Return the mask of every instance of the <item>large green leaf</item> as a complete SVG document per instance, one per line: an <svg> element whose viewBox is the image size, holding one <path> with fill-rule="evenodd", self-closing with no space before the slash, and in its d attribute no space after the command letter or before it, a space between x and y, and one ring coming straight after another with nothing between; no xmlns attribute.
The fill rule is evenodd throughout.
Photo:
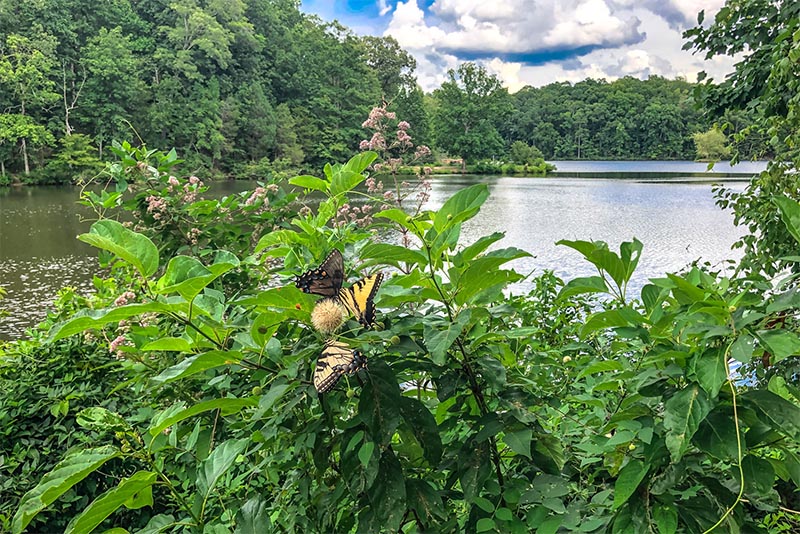
<svg viewBox="0 0 800 534"><path fill-rule="evenodd" d="M800 338L795 333L785 330L761 330L756 333L759 339L769 350L773 355L772 364L776 363L790 356L800 354Z"/></svg>
<svg viewBox="0 0 800 534"><path fill-rule="evenodd" d="M653 518L656 524L658 530L658 534L676 534L678 522L677 510L673 504L668 504L658 503L653 508Z"/></svg>
<svg viewBox="0 0 800 534"><path fill-rule="evenodd" d="M116 221L106 219L95 222L91 227L89 233L81 234L78 239L91 245L110 252L135 267L143 277L147 278L153 275L158 268L159 262L158 250L154 243L146 236L132 231Z"/></svg>
<svg viewBox="0 0 800 534"><path fill-rule="evenodd" d="M361 259L365 261L364 266L375 264L385 264L395 266L399 268L402 263L409 265L425 265L427 260L426 256L419 251L402 246L382 243L372 243L364 247L361 252Z"/></svg>
<svg viewBox="0 0 800 534"><path fill-rule="evenodd" d="M151 487L157 479L157 473L145 471L139 471L130 477L122 480L116 487L109 490L95 500L82 512L71 520L64 534L89 534L110 515L137 494Z"/></svg>
<svg viewBox="0 0 800 534"><path fill-rule="evenodd" d="M185 300L190 301L196 297L203 289L216 279L239 265L239 260L233 255L225 251L219 251L215 262L208 266L203 265L200 261L193 257L187 256L177 256L170 260L165 273L158 281L156 288L160 294L179 293Z"/></svg>
<svg viewBox="0 0 800 534"><path fill-rule="evenodd" d="M643 480L649 469L649 465L637 459L632 459L619 472L614 488L614 498L613 509L617 509L628 501Z"/></svg>
<svg viewBox="0 0 800 534"><path fill-rule="evenodd" d="M289 179L289 184L307 189L325 192L329 186L328 182L316 177L308 175L304 175L300 176L296 176Z"/></svg>
<svg viewBox="0 0 800 534"><path fill-rule="evenodd" d="M145 313L167 313L180 308L160 302L149 302L151 303L133 304L113 308L99 309L84 309L75 314L72 318L54 325L48 333L47 342L53 342L87 330L99 328L110 323L114 323Z"/></svg>
<svg viewBox="0 0 800 534"><path fill-rule="evenodd" d="M505 433L503 440L509 447L513 451L517 454L524 456L530 459L531 457L531 452L532 430L528 428L520 430Z"/></svg>
<svg viewBox="0 0 800 534"><path fill-rule="evenodd" d="M434 229L440 234L446 229L473 217L479 210L490 194L486 184L476 184L459 191L448 199L444 204L436 213L434 219Z"/></svg>
<svg viewBox="0 0 800 534"><path fill-rule="evenodd" d="M269 518L269 508L267 503L261 496L254 496L247 501L240 509L236 516L236 527L233 534L262 534L271 531L271 522Z"/></svg>
<svg viewBox="0 0 800 534"><path fill-rule="evenodd" d="M670 453L673 463L677 463L683 456L687 449L692 438L702 421L711 410L712 405L703 389L696 384L692 384L673 395L665 404L664 424L666 431L666 446Z"/></svg>
<svg viewBox="0 0 800 534"><path fill-rule="evenodd" d="M187 408L184 404L179 403L159 414L150 425L149 432L152 436L156 436L161 432L170 426L201 413L212 410L220 410L223 415L229 415L237 412L247 407L255 407L258 403L257 399L251 398L240 399L236 398L220 398L201 402Z"/></svg>
<svg viewBox="0 0 800 534"><path fill-rule="evenodd" d="M800 204L795 200L785 196L777 196L772 198L772 200L779 208L783 222L790 233L795 240L800 244Z"/></svg>
<svg viewBox="0 0 800 534"><path fill-rule="evenodd" d="M423 450L425 458L434 469L442 458L442 443L435 417L425 405L417 399L409 397L401 397L400 402L400 411L402 416L406 423L411 429L416 439Z"/></svg>
<svg viewBox="0 0 800 534"><path fill-rule="evenodd" d="M769 424L774 429L786 435L796 442L800 442L800 407L767 390L754 390L742 394L743 403L757 410L761 415L760 420Z"/></svg>
<svg viewBox="0 0 800 534"><path fill-rule="evenodd" d="M378 474L373 484L366 493L372 508L373 518L373 526L379 526L380 531L397 532L406 512L406 487L401 464L391 448L387 448L380 457Z"/></svg>
<svg viewBox="0 0 800 534"><path fill-rule="evenodd" d="M374 440L382 446L388 444L402 419L400 411L401 402L401 393L397 380L389 366L380 360L369 364L368 373L369 378L362 391L359 401L359 415L369 428Z"/></svg>
<svg viewBox="0 0 800 534"><path fill-rule="evenodd" d="M694 356L694 369L697 380L701 386L711 398L716 397L719 391L728 378L728 369L727 364L726 351L724 347L714 347Z"/></svg>
<svg viewBox="0 0 800 534"><path fill-rule="evenodd" d="M121 452L113 446L108 445L102 447L80 450L68 455L49 472L43 476L39 483L22 497L10 527L13 534L20 534L30 522L39 512L52 503L77 483L112 459L121 456Z"/></svg>
<svg viewBox="0 0 800 534"><path fill-rule="evenodd" d="M238 364L242 359L242 354L237 351L222 351L216 350L186 358L179 363L168 368L152 379L161 382L169 382L187 377L204 371L213 368L225 365Z"/></svg>
<svg viewBox="0 0 800 534"><path fill-rule="evenodd" d="M228 440L218 445L204 461L200 464L196 481L199 491L207 498L220 479L232 466L241 452L247 447L250 439L241 439L239 440Z"/></svg>
<svg viewBox="0 0 800 534"><path fill-rule="evenodd" d="M430 353L433 360L437 365L444 365L447 352L469 322L471 315L470 310L465 310L460 313L453 322L445 320L439 321L430 320L425 323L423 331L423 336L426 347Z"/></svg>

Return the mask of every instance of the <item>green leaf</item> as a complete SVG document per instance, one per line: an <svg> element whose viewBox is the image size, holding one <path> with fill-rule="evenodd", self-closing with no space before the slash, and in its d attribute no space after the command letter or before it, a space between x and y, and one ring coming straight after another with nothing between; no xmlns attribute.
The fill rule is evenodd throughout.
<svg viewBox="0 0 800 534"><path fill-rule="evenodd" d="M476 524L476 528L477 532L485 532L489 531L494 530L495 525L493 519L489 518L480 518Z"/></svg>
<svg viewBox="0 0 800 534"><path fill-rule="evenodd" d="M224 351L214 350L199 355L186 358L181 362L166 369L152 379L159 382L169 382L190 376L219 366L237 364L241 361L242 357L241 353L237 351Z"/></svg>
<svg viewBox="0 0 800 534"><path fill-rule="evenodd" d="M150 342L144 345L141 349L143 351L163 351L186 352L191 352L192 348L190 342L182 338L170 337L162 338Z"/></svg>
<svg viewBox="0 0 800 534"><path fill-rule="evenodd" d="M790 356L800 354L800 338L792 332L785 330L759 330L756 334L761 342L769 349L773 356L772 363L774 364Z"/></svg>
<svg viewBox="0 0 800 534"><path fill-rule="evenodd" d="M474 502L479 508L485 512L490 514L494 512L495 508L494 504L486 498L480 497L475 497Z"/></svg>
<svg viewBox="0 0 800 534"><path fill-rule="evenodd" d="M373 151L364 151L353 156L343 167L346 170L356 173L362 173L378 158L378 154Z"/></svg>
<svg viewBox="0 0 800 534"><path fill-rule="evenodd" d="M446 229L471 218L478 212L480 208L489 196L488 186L485 184L476 184L459 191L448 199L440 209L435 213L433 226L439 235Z"/></svg>
<svg viewBox="0 0 800 534"><path fill-rule="evenodd" d="M531 457L531 453L532 429L524 429L518 431L506 433L503 438L503 440L509 447L513 451L518 454L526 457L530 459Z"/></svg>
<svg viewBox="0 0 800 534"><path fill-rule="evenodd" d="M375 443L371 441L366 441L368 442L363 443L359 450L358 455L359 461L361 462L362 466L366 468L370 460L375 449Z"/></svg>
<svg viewBox="0 0 800 534"><path fill-rule="evenodd" d="M650 465L636 459L632 459L619 472L614 488L614 502L612 508L615 510L627 502L637 489L647 473Z"/></svg>
<svg viewBox="0 0 800 534"><path fill-rule="evenodd" d="M697 447L718 459L725 461L738 458L736 431L732 415L716 409L707 416L702 423L698 431L693 438L693 441Z"/></svg>
<svg viewBox="0 0 800 534"><path fill-rule="evenodd" d="M387 448L381 455L378 474L374 483L366 494L371 504L376 520L382 527L382 531L394 532L398 531L406 510L406 489L402 466L392 450Z"/></svg>
<svg viewBox="0 0 800 534"><path fill-rule="evenodd" d="M592 276L572 279L562 288L558 295L559 300L566 299L580 294L595 293L607 293L609 290L603 278L599 276Z"/></svg>
<svg viewBox="0 0 800 534"><path fill-rule="evenodd" d="M745 486L746 492L753 495L766 495L770 493L773 487L775 480L775 472L770 462L764 459L748 454L742 459L742 470L744 474Z"/></svg>
<svg viewBox="0 0 800 534"><path fill-rule="evenodd" d="M392 265L399 268L402 262L409 265L425 265L427 261L426 256L419 251L397 245L381 243L372 243L363 248L360 255L361 259L365 261L363 267L375 264L383 264Z"/></svg>
<svg viewBox="0 0 800 534"><path fill-rule="evenodd" d="M424 456L432 468L436 467L441 460L443 447L438 427L434 416L424 404L415 398L407 397L401 397L400 402L400 412L406 424L410 427L415 438L423 450Z"/></svg>
<svg viewBox="0 0 800 534"><path fill-rule="evenodd" d="M110 515L138 493L151 487L157 478L156 472L140 471L130 477L122 480L116 487L109 490L96 499L78 515L71 520L66 529L65 534L89 534Z"/></svg>
<svg viewBox="0 0 800 534"><path fill-rule="evenodd" d="M406 490L408 503L409 507L416 511L418 515L429 522L433 520L437 517L442 518L446 517L444 506L441 497L429 482L420 479L410 478L406 478Z"/></svg>
<svg viewBox="0 0 800 534"><path fill-rule="evenodd" d="M110 252L136 268L142 276L146 278L152 276L158 268L159 262L158 250L151 240L144 235L132 231L126 228L121 223L111 220L106 219L95 222L91 227L89 233L81 234L78 239L91 245Z"/></svg>
<svg viewBox="0 0 800 534"><path fill-rule="evenodd" d="M782 220L789 232L796 241L800 244L800 204L796 201L785 196L776 196L771 199L778 207L780 211Z"/></svg>
<svg viewBox="0 0 800 534"><path fill-rule="evenodd" d="M360 416L369 428L373 438L379 445L383 446L389 443L402 419L400 411L401 399L401 393L397 380L392 371L381 359L374 363L370 362L367 382L360 396L358 409Z"/></svg>
<svg viewBox="0 0 800 534"><path fill-rule="evenodd" d="M178 293L187 301L191 301L216 279L239 265L239 259L225 251L220 251L213 265L206 266L194 257L186 256L177 256L170 260L165 273L158 281L156 289L160 294Z"/></svg>
<svg viewBox="0 0 800 534"><path fill-rule="evenodd" d="M726 351L724 347L715 347L696 355L694 359L694 369L697 380L701 386L711 398L716 397L719 391L728 378L728 371L726 355Z"/></svg>
<svg viewBox="0 0 800 534"><path fill-rule="evenodd" d="M220 410L223 415L229 415L237 412L247 407L252 407L258 405L258 400L251 398L242 399L234 398L221 398L204 401L187 408L180 402L157 416L151 424L149 431L151 436L156 436L167 428L179 422L204 412L212 410Z"/></svg>
<svg viewBox="0 0 800 534"><path fill-rule="evenodd" d="M247 446L250 440L248 439L242 439L238 440L228 440L218 445L204 461L199 466L196 483L199 491L207 498L222 476L232 467L238 456Z"/></svg>
<svg viewBox="0 0 800 534"><path fill-rule="evenodd" d="M445 365L446 359L447 351L462 332L469 321L471 317L471 310L465 310L460 313L452 323L446 320L434 322L433 320L425 322L423 333L424 344L430 353L433 360L437 365Z"/></svg>
<svg viewBox="0 0 800 534"><path fill-rule="evenodd" d="M589 316L581 330L581 336L584 337L593 332L610 328L631 326L636 327L646 323L646 318L629 306L626 306L621 308L594 313Z"/></svg>
<svg viewBox="0 0 800 534"><path fill-rule="evenodd" d="M658 534L675 534L677 531L678 517L677 510L674 505L670 504L657 503L653 508L653 518L656 524L658 530Z"/></svg>
<svg viewBox="0 0 800 534"><path fill-rule="evenodd" d="M760 420L769 424L776 430L786 435L796 442L800 441L800 408L794 404L771 392L766 390L754 390L742 394L742 402L757 410L761 415Z"/></svg>
<svg viewBox="0 0 800 534"><path fill-rule="evenodd" d="M108 445L103 447L79 450L68 455L49 472L45 474L37 485L23 496L20 501L11 525L12 534L20 534L35 516L75 485L108 461L123 455L115 447Z"/></svg>
<svg viewBox="0 0 800 534"><path fill-rule="evenodd" d="M580 379L586 376L598 373L602 373L616 371L621 371L625 368L620 362L613 360L605 360L603 361L597 361L592 363L587 366L578 374L577 379Z"/></svg>
<svg viewBox="0 0 800 534"><path fill-rule="evenodd" d="M174 306L158 302L131 304L123 306L96 310L92 309L83 309L67 320L56 324L50 330L46 339L47 343L59 340L84 331L99 328L110 323L114 323L145 313L166 313L179 309Z"/></svg>
<svg viewBox="0 0 800 534"><path fill-rule="evenodd" d="M459 479L465 499L469 502L474 502L475 498L478 497L487 479L491 474L488 440L486 440L476 443L472 440L466 440L459 456Z"/></svg>
<svg viewBox="0 0 800 534"><path fill-rule="evenodd" d="M692 384L672 396L665 404L664 424L666 431L666 446L670 453L673 463L677 463L686 451L693 436L706 416L710 411L712 406L704 390L696 384Z"/></svg>
<svg viewBox="0 0 800 534"><path fill-rule="evenodd" d="M271 522L269 516L269 508L267 503L261 496L254 496L244 503L236 515L236 527L233 534L262 534L271 531Z"/></svg>
<svg viewBox="0 0 800 534"><path fill-rule="evenodd" d="M289 184L307 189L325 192L327 191L329 186L328 182L316 177L308 175L303 175L301 176L296 176L289 179Z"/></svg>
<svg viewBox="0 0 800 534"><path fill-rule="evenodd" d="M742 363L746 363L751 360L754 349L755 338L747 333L741 333L732 344L730 353L731 357Z"/></svg>
<svg viewBox="0 0 800 534"><path fill-rule="evenodd" d="M289 385L285 384L273 383L268 392L262 395L258 403L258 407L252 417L253 421L262 417L283 395L290 387Z"/></svg>
<svg viewBox="0 0 800 534"><path fill-rule="evenodd" d="M114 432L122 432L129 431L131 427L121 416L102 407L87 408L79 412L76 418L76 422L82 427L94 430Z"/></svg>

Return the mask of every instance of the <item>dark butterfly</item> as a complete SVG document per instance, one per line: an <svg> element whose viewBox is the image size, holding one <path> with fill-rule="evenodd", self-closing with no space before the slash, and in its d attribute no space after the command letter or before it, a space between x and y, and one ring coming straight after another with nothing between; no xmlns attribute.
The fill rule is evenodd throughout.
<svg viewBox="0 0 800 534"><path fill-rule="evenodd" d="M294 284L305 293L315 294L335 299L343 305L364 326L368 328L375 322L375 313L374 298L379 288L383 278L383 273L378 273L364 278L356 282L351 287L341 288L344 280L343 261L342 254L335 248L317 269L310 270L299 276Z"/></svg>
<svg viewBox="0 0 800 534"><path fill-rule="evenodd" d="M318 358L313 380L315 388L320 394L325 393L333 388L341 377L346 374L351 375L362 369L366 368L367 363L366 359L360 351L352 349L343 343L333 340L328 340L323 350Z"/></svg>

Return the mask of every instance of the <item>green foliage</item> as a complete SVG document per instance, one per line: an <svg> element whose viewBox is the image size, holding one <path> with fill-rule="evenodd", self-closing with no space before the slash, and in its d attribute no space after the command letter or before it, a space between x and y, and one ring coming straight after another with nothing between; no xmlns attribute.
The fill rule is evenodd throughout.
<svg viewBox="0 0 800 534"><path fill-rule="evenodd" d="M731 150L727 143L727 138L723 132L717 128L712 128L705 132L697 132L692 135L695 145L697 153L697 158L701 160L714 161L730 157Z"/></svg>
<svg viewBox="0 0 800 534"><path fill-rule="evenodd" d="M796 254L796 242L780 222L781 217L773 198L786 195L795 200L800 199L796 172L800 162L800 73L797 60L800 56L800 20L796 3L746 0L730 3L720 10L711 24L701 25L686 32L685 36L690 40L685 46L705 53L706 58L752 51L736 65L735 72L723 82L715 85L709 80L698 88L698 95L709 113L751 116L752 124L744 129L729 123L736 132L737 149L750 137L762 137L767 141L768 151L776 156L767 169L754 178L744 191L718 190L718 204L733 211L736 224L746 227L748 231L736 244L745 253L738 269L751 276L773 276L787 268L797 271L797 263L784 259ZM747 157L746 153L736 152L733 159ZM754 15L760 17L758 24L753 20ZM698 21L702 22L704 16L701 12Z"/></svg>
<svg viewBox="0 0 800 534"><path fill-rule="evenodd" d="M366 151L343 164L327 165L321 176L297 175L289 183L322 199L312 209L278 218L253 247L234 240L221 252L225 238L176 251L171 233L149 225L135 232L104 218L82 237L116 257L113 288L131 287L131 293L52 318L45 347L78 342L77 334L114 339L111 349L139 397L114 407L83 409L75 421L85 429L70 436L92 442L92 446L68 453L57 467L55 454L40 484L16 499L15 532L36 521L67 521L74 532L130 525L130 517L166 532L239 531L378 532L680 531L701 532L719 526L730 531L755 530L766 524L788 525L778 506L791 509L799 483L800 398L789 374L768 382L731 372L730 361L790 369L800 346L796 291L779 284L747 285L698 268L652 280L633 301L627 287L645 248L635 239L613 250L603 242L563 241L597 268L597 275L564 283L548 272L535 280L530 294L509 296L510 285L524 278L508 266L528 253L500 246L501 232L461 244L461 228L478 214L490 191L484 183L458 191L435 212L392 207L372 213L376 224L364 226L346 215L377 155ZM367 355L368 368L321 396L310 380L327 335L317 331L312 320L316 298L293 287L292 278L318 263L335 247L344 253L346 283L380 268L387 275L376 299L378 325L368 330L349 320L335 338ZM119 167L142 170L151 185L136 194L161 199L169 206L185 193L183 178L167 190L176 156L131 148ZM800 205L777 201L791 234L799 232ZM51 511L72 493L87 496L65 517ZM204 224L247 225L247 220L221 223L217 205ZM381 206L386 200L367 191L364 206ZM230 276L249 265L247 285ZM87 480L103 481L93 493L81 488Z"/></svg>
<svg viewBox="0 0 800 534"><path fill-rule="evenodd" d="M455 70L448 71L449 78L433 95L436 101L436 107L434 117L434 132L437 145L447 152L461 157L466 162L498 155L503 152L503 141L497 128L512 111L511 101L506 89L502 88L498 78L488 73L485 68L473 63L464 63Z"/></svg>

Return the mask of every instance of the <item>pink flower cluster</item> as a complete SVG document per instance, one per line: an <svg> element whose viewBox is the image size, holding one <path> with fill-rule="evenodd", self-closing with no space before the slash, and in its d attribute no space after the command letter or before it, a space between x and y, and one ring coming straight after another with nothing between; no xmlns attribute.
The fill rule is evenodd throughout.
<svg viewBox="0 0 800 534"><path fill-rule="evenodd" d="M122 306L126 305L136 297L135 293L130 291L126 291L116 299L115 298L114 305L117 306Z"/></svg>
<svg viewBox="0 0 800 534"><path fill-rule="evenodd" d="M127 339L124 335L120 335L110 342L109 347L109 351L118 359L124 359L124 352L120 347L127 346L131 346L130 342Z"/></svg>
<svg viewBox="0 0 800 534"><path fill-rule="evenodd" d="M336 225L339 226L343 226L351 222L361 227L365 227L372 223L373 220L371 214L372 208L369 204L365 204L360 207L356 206L352 206L348 204L344 204L338 209L337 216L338 214Z"/></svg>
<svg viewBox="0 0 800 534"><path fill-rule="evenodd" d="M146 197L147 205L146 211L151 214L155 220L159 220L168 212L168 207L166 199L153 195Z"/></svg>
<svg viewBox="0 0 800 534"><path fill-rule="evenodd" d="M192 245L197 245L198 243L198 239L202 232L199 228L191 228L187 234L187 238Z"/></svg>
<svg viewBox="0 0 800 534"><path fill-rule="evenodd" d="M387 111L384 105L379 107L374 107L371 111L367 119L362 124L362 128L377 129L381 127L384 120L396 120L396 113Z"/></svg>

